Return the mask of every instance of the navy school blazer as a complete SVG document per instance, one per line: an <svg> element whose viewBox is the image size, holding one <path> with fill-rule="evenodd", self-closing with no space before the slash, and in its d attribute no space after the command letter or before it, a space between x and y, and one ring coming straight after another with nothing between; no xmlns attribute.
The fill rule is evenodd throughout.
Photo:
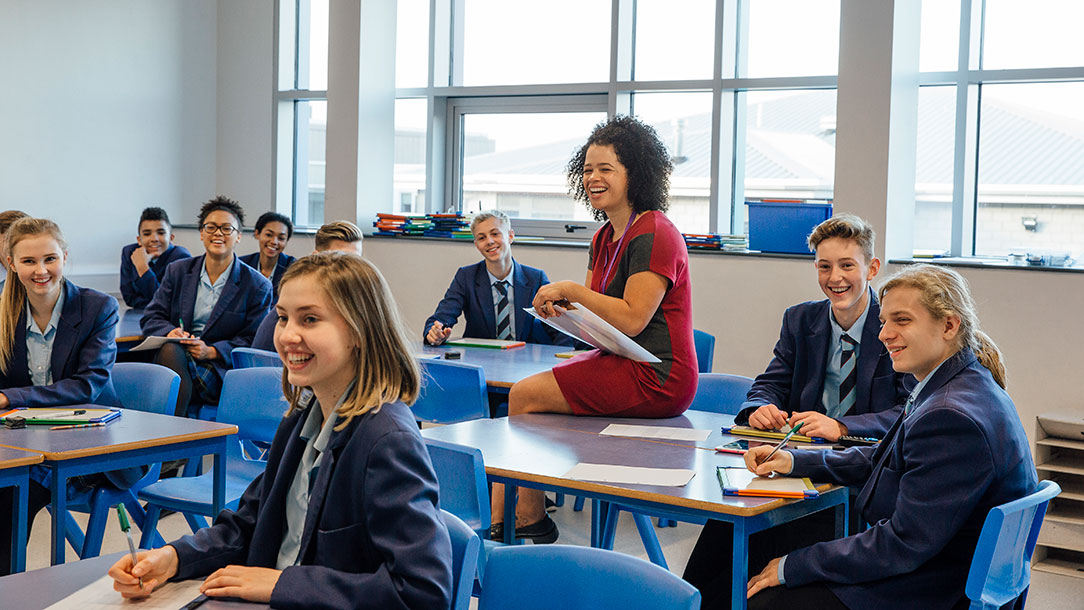
<svg viewBox="0 0 1084 610"><path fill-rule="evenodd" d="M143 308L151 301L169 264L175 261L192 257L190 252L182 246L171 246L149 265L149 272L140 276L131 260L131 254L139 245L134 243L125 246L122 250L120 272L120 290L124 301L129 307L138 309Z"/></svg>
<svg viewBox="0 0 1084 610"><path fill-rule="evenodd" d="M273 293L272 298L272 302L277 301L277 291L281 280L286 270L296 259L296 258L281 252L278 255L275 268L270 279ZM242 262L254 269L262 276L260 270L259 251L251 254L239 257Z"/></svg>
<svg viewBox="0 0 1084 610"><path fill-rule="evenodd" d="M219 352L220 358L210 361L221 377L231 366L231 354L234 347L249 347L260 322L268 311L271 301L272 289L269 281L252 268L242 263L235 257L226 283L201 335L202 339ZM206 255L182 260L170 265L154 298L146 308L140 323L144 334L148 336L164 336L176 327L191 328L197 290Z"/></svg>
<svg viewBox="0 0 1084 610"><path fill-rule="evenodd" d="M407 406L400 402L383 404L378 411L356 417L342 429L333 431L312 485L297 565L284 569L271 595L271 607L289 609L448 609L451 596L451 549L449 537L438 508L438 482L413 415ZM177 580L201 577L229 564L274 568L287 525L283 507L307 442L299 437L308 411L301 408L281 421L273 442L265 471L252 482L241 498L237 510L220 512L213 525L172 543L179 557ZM310 408L320 408L314 399Z"/></svg>
<svg viewBox="0 0 1084 610"><path fill-rule="evenodd" d="M485 262L480 262L459 268L434 314L427 319L422 334L423 342L434 322L439 321L447 328L455 325L460 315L464 315L466 324L463 336L475 338L496 338L496 324L492 290ZM538 288L550 282L545 272L539 269L515 263L513 273L514 305L516 340L534 343L572 346L572 338L552 329L526 312L524 308L530 307Z"/></svg>
<svg viewBox="0 0 1084 610"><path fill-rule="evenodd" d="M766 370L756 378L735 420L740 425L747 424L749 417L756 408L766 404L774 404L782 410L791 413L801 411L825 412L822 399L828 357L831 353L830 302L826 299L802 303L788 308L784 314L779 338L773 352L773 357ZM901 411L914 382L913 377L896 373L886 349L878 338L880 330L878 301L871 295L871 302L862 332L857 367L856 402L848 413L837 419L848 428L848 435L883 437Z"/></svg>
<svg viewBox="0 0 1084 610"><path fill-rule="evenodd" d="M944 362L921 391L909 415L899 417L883 441L876 446L837 451L795 451L792 475L861 488L854 506L872 527L856 535L813 545L788 554L785 566L786 586L793 587L823 581L847 607L910 610L951 609L965 597L964 588L979 534L990 509L1034 492L1038 480L1027 439L1013 402L967 347Z"/></svg>

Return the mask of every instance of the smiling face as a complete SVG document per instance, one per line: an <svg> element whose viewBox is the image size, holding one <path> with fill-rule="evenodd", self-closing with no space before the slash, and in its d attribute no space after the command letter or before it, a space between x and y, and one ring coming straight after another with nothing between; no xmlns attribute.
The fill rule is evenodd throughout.
<svg viewBox="0 0 1084 610"><path fill-rule="evenodd" d="M324 290L310 274L293 279L281 285L279 299L276 305L278 319L274 334L274 345L285 366L289 382L297 387L310 387L322 404L339 398L358 373L356 344L353 339L353 332L341 314L333 307Z"/></svg>
<svg viewBox="0 0 1084 610"><path fill-rule="evenodd" d="M921 302L921 292L916 288L908 286L898 286L885 293L882 299L880 316L882 327L879 338L886 347L892 360L894 370L901 373L911 373L920 381L930 374L936 367L959 349L956 338L959 330L960 319L951 315L941 320L936 319Z"/></svg>
<svg viewBox="0 0 1084 610"><path fill-rule="evenodd" d="M148 255L153 258L158 256L165 252L173 241L174 235L171 228L165 221L157 220L148 220L140 223L139 230L137 237L137 244L145 250Z"/></svg>
<svg viewBox="0 0 1084 610"><path fill-rule="evenodd" d="M605 212L630 206L628 199L628 177L627 168L620 162L612 145L590 145L586 153L583 170L583 183L591 205L596 209Z"/></svg>
<svg viewBox="0 0 1084 610"><path fill-rule="evenodd" d="M240 221L232 214L223 210L214 210L205 217L203 226L200 232L200 237L208 254L217 257L225 257L231 255L234 249L240 240ZM218 231L210 232L205 229L209 226L214 227L230 227L232 231L231 235L225 235Z"/></svg>
<svg viewBox="0 0 1084 610"><path fill-rule="evenodd" d="M259 243L261 256L268 259L276 257L285 247L289 239L288 227L284 223L276 221L272 221L266 223L260 231L254 236Z"/></svg>
<svg viewBox="0 0 1084 610"><path fill-rule="evenodd" d="M867 261L862 249L854 240L833 237L824 240L816 247L816 265L820 287L829 300L836 320L847 329L864 311L869 297L868 284L879 272L880 261L876 258L871 261Z"/></svg>
<svg viewBox="0 0 1084 610"><path fill-rule="evenodd" d="M474 244L488 263L505 263L511 261L511 253L510 246L514 238L514 231L504 229L499 218L489 218L477 224L474 228Z"/></svg>
<svg viewBox="0 0 1084 610"><path fill-rule="evenodd" d="M31 299L40 299L44 302L54 301L59 295L63 279L63 269L66 259L66 254L55 238L48 234L40 234L19 240L12 249L12 255L8 260L8 264L25 288Z"/></svg>

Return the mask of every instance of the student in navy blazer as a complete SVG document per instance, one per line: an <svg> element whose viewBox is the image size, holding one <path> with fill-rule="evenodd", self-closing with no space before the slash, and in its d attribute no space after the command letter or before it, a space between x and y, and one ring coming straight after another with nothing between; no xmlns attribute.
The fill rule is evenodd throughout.
<svg viewBox="0 0 1084 610"><path fill-rule="evenodd" d="M515 236L508 218L503 212L493 210L477 214L471 222L475 245L484 258L481 262L459 268L433 315L427 319L423 331L423 339L430 345L441 345L447 338L462 313L465 317L464 337L500 339L491 277L511 282L514 302L511 306L515 341L572 346L572 339L553 330L526 312L523 308L530 307L537 289L550 282L544 271L516 263L512 257L511 244Z"/></svg>
<svg viewBox="0 0 1084 610"><path fill-rule="evenodd" d="M750 608L791 607L800 600L819 599L821 608L933 610L967 607L964 587L982 526L991 508L1034 492L1038 482L1028 442L1014 404L1004 390L1004 370L998 348L981 330L965 280L951 269L918 264L902 271L881 287L884 326L879 336L892 354L896 371L912 373L918 382L905 410L879 445L839 451L782 451L765 463L763 447L748 452L746 463L758 474L773 472L861 488L856 507L872 526L855 535L794 550L770 563L749 582Z"/></svg>
<svg viewBox="0 0 1084 610"><path fill-rule="evenodd" d="M127 554L110 569L117 590L126 597L145 596L166 580L207 576L202 589L209 597L237 597L285 609L448 609L451 595L451 548L447 530L438 512L438 482L414 418L407 404L416 398L421 382L420 370L387 285L376 269L360 257L325 251L299 260L284 277L277 309L280 316L274 343L285 365L289 409L280 424L269 453L266 469L245 491L235 511L223 511L212 526L158 549L141 553L135 566Z"/></svg>
<svg viewBox="0 0 1084 610"><path fill-rule="evenodd" d="M907 395L903 376L894 372L887 353L877 339L879 306L868 284L879 272L880 262L874 255L874 230L864 220L849 214L838 214L818 225L808 238L810 250L815 252L819 286L828 299L798 304L786 310L772 360L763 374L757 376L735 421L762 429L772 429L803 422L802 434L836 441L842 434L881 438L897 416ZM843 362L851 357L844 352L845 339L858 341L852 349L857 352L857 359L846 378Z"/></svg>
<svg viewBox="0 0 1084 610"><path fill-rule="evenodd" d="M160 207L148 207L143 210L139 221L136 243L127 245L122 248L120 272L120 290L124 301L129 307L139 309L145 307L152 299L169 264L177 260L191 257L190 252L182 246L173 246L174 233L167 213Z"/></svg>
<svg viewBox="0 0 1084 610"><path fill-rule="evenodd" d="M266 212L259 217L256 223L254 236L260 247L257 252L240 257L241 261L259 272L263 276L271 281L273 290L277 295L277 290L282 277L286 270L296 259L292 256L286 255L283 251L293 233L293 223L287 216L273 212Z"/></svg>
<svg viewBox="0 0 1084 610"><path fill-rule="evenodd" d="M148 336L166 336L186 338L182 343L167 343L158 350L156 362L172 369L182 378L175 415L185 416L190 402L217 403L222 377L231 366L231 353L234 347L248 347L272 300L271 284L255 270L239 261L233 252L239 239L243 212L237 203L224 197L218 197L204 204L200 216L201 238L207 251L204 255L179 261L169 266L154 299L145 309L141 322L143 333ZM201 292L207 296L201 308L196 307ZM210 281L218 286L212 289Z"/></svg>

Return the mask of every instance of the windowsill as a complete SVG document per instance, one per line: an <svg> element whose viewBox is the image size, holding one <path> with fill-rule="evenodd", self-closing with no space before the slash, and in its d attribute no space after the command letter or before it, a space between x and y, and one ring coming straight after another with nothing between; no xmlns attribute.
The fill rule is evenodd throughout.
<svg viewBox="0 0 1084 610"><path fill-rule="evenodd" d="M962 257L944 257L940 258L905 258L888 260L892 264L905 264L924 263L957 267L988 269L1003 269L1029 271L1062 272L1077 273L1084 272L1084 266L1059 267L1010 263L1000 258Z"/></svg>

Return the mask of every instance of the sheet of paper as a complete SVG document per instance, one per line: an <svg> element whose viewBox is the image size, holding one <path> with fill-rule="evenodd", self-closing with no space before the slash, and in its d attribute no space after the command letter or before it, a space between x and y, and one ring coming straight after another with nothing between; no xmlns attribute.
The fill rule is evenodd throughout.
<svg viewBox="0 0 1084 610"><path fill-rule="evenodd" d="M600 435L645 438L655 438L698 442L706 440L711 434L711 430L698 429L621 424L611 424L599 433Z"/></svg>
<svg viewBox="0 0 1084 610"><path fill-rule="evenodd" d="M121 608L138 608L142 610L176 610L182 607L200 595L199 590L202 580L191 580L167 583L155 589L151 596L137 600L126 599L113 589L113 579L108 576L104 576L60 601L50 606L44 610L103 610Z"/></svg>
<svg viewBox="0 0 1084 610"><path fill-rule="evenodd" d="M130 351L142 351L158 349L167 342L180 342L183 338L175 337L153 337L147 337L139 344L129 350Z"/></svg>
<svg viewBox="0 0 1084 610"><path fill-rule="evenodd" d="M676 469L654 468L601 464L579 463L562 476L566 478L577 480L622 484L630 484L679 487L684 486L695 476L695 472L688 469Z"/></svg>
<svg viewBox="0 0 1084 610"><path fill-rule="evenodd" d="M800 478L781 476L769 478L756 475L745 468L725 468L728 482L727 486L739 489L773 491L781 491L802 493L808 489L805 478Z"/></svg>
<svg viewBox="0 0 1084 610"><path fill-rule="evenodd" d="M562 315L543 319L533 308L523 308L526 312L542 321L546 324L575 339L582 341L606 352L622 356L638 362L656 363L660 360L627 336L579 303L572 303L567 310L559 308L563 311Z"/></svg>

